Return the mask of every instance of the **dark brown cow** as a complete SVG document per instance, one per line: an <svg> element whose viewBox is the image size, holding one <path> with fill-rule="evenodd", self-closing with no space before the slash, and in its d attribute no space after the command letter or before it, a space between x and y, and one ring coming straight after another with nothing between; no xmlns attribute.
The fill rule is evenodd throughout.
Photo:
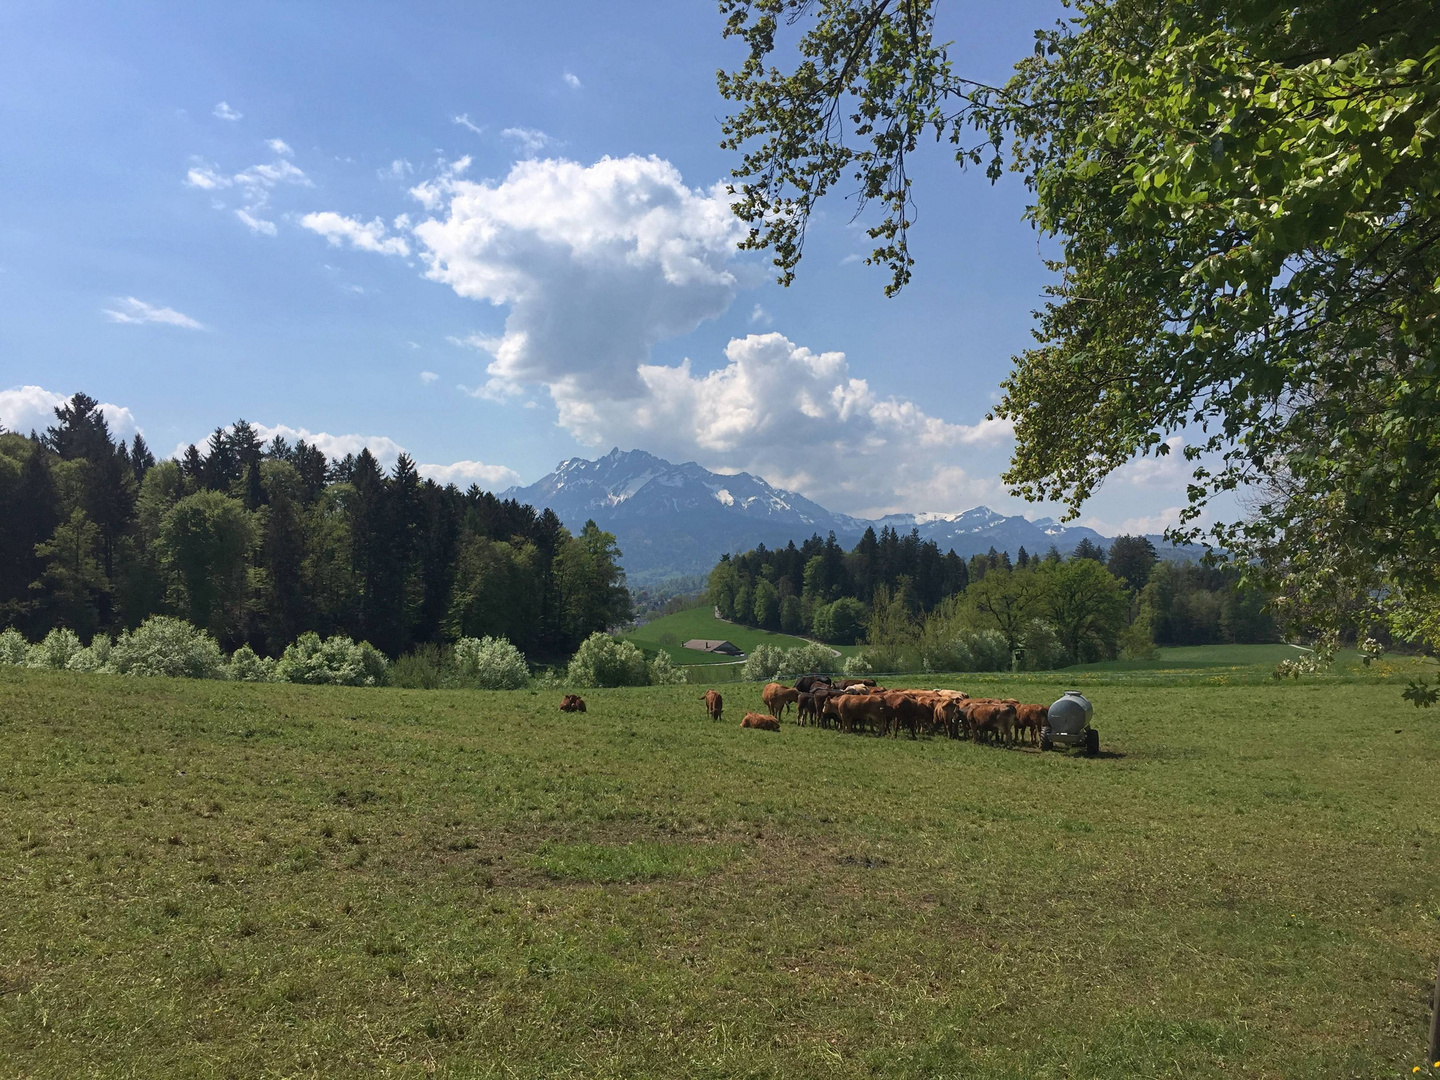
<svg viewBox="0 0 1440 1080"><path fill-rule="evenodd" d="M872 678L844 678L837 680L834 684L837 689L847 689L853 687L863 687L867 689L877 689L877 682Z"/></svg>
<svg viewBox="0 0 1440 1080"><path fill-rule="evenodd" d="M819 705L824 695L812 692L800 692L797 701L797 723L802 726L806 725L807 718L813 722L818 723L819 717Z"/></svg>
<svg viewBox="0 0 1440 1080"><path fill-rule="evenodd" d="M762 701L771 715L777 718L781 718L790 704L798 702L799 691L778 683L769 683L762 689Z"/></svg>
<svg viewBox="0 0 1440 1080"><path fill-rule="evenodd" d="M808 675L798 678L793 688L802 693L811 693L818 687L829 687L833 684L831 678L826 675Z"/></svg>
<svg viewBox="0 0 1440 1080"><path fill-rule="evenodd" d="M894 720L891 733L898 736L901 726L909 731L912 738L922 731L928 734L933 724L936 700L927 691L891 691L881 695Z"/></svg>
<svg viewBox="0 0 1440 1080"><path fill-rule="evenodd" d="M565 694L559 707L560 711L565 712L586 712L586 705L583 699L577 695L573 694Z"/></svg>
<svg viewBox="0 0 1440 1080"><path fill-rule="evenodd" d="M780 731L780 723L775 717L752 712L747 712L742 719L740 726L744 728L767 730L776 732Z"/></svg>

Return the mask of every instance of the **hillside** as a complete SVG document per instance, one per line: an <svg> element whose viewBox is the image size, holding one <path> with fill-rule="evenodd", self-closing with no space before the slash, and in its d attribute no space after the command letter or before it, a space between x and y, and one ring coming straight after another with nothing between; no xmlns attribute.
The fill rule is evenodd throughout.
<svg viewBox="0 0 1440 1080"><path fill-rule="evenodd" d="M746 627L716 618L711 607L702 606L652 620L622 636L646 651L665 651L677 665L709 665L733 663L734 657L709 654L683 648L683 642L694 639L720 639L729 640L747 653L761 643L787 649L808 644L804 639ZM827 646L844 657L857 651L857 646Z"/></svg>

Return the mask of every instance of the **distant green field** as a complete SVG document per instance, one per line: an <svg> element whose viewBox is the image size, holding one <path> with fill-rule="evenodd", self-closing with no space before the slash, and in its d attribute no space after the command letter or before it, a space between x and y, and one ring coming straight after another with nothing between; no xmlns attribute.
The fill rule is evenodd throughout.
<svg viewBox="0 0 1440 1080"><path fill-rule="evenodd" d="M0 668L0 1074L21 1077L695 1077L1055 1080L1409 1077L1424 1048L1440 933L1440 716L1401 702L1402 678L1377 674L1226 686L1210 670L1170 670L1171 685L1143 683L1144 672L1093 670L1084 675L1102 739L1099 759L934 739L877 739L785 724L779 734L738 729L739 714L760 704L757 685L727 686L724 723L705 720L695 685L587 692L587 714L559 714L558 693L378 690L134 679ZM1050 702L1078 672L921 680Z"/></svg>
<svg viewBox="0 0 1440 1080"><path fill-rule="evenodd" d="M808 644L804 639L750 628L715 618L712 607L706 606L691 609L657 619L623 636L642 649L666 652L676 664L711 664L732 662L733 658L684 649L683 642L694 639L720 639L729 640L747 653L761 643L787 649ZM856 651L855 646L831 646L844 657Z"/></svg>

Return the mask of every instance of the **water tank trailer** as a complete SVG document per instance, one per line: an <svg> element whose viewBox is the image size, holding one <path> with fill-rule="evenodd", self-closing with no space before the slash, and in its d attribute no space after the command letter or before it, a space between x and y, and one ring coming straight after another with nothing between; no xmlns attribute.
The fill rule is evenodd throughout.
<svg viewBox="0 0 1440 1080"><path fill-rule="evenodd" d="M1040 734L1040 747L1042 751L1053 749L1056 744L1073 747L1083 747L1087 756L1095 756L1099 750L1098 730L1090 725L1094 707L1078 690L1068 692L1048 708L1047 721Z"/></svg>

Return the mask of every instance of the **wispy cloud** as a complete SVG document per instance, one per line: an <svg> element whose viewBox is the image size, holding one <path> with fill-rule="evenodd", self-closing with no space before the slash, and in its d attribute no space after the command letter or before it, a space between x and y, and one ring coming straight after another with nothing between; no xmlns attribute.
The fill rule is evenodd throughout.
<svg viewBox="0 0 1440 1080"><path fill-rule="evenodd" d="M234 210L234 215L254 233L274 237L277 233L277 228L274 222L256 216L242 208L238 208Z"/></svg>
<svg viewBox="0 0 1440 1080"><path fill-rule="evenodd" d="M385 221L378 217L367 223L329 211L305 214L300 220L301 227L325 237L332 246L341 246L346 240L355 248L380 254L408 256L410 252L409 246L403 237L386 235Z"/></svg>
<svg viewBox="0 0 1440 1080"><path fill-rule="evenodd" d="M578 76L568 71L563 74L563 81L573 89L582 89L582 83Z"/></svg>
<svg viewBox="0 0 1440 1080"><path fill-rule="evenodd" d="M273 138L266 141L266 145L272 152L285 157L293 156L293 150L285 141L279 138Z"/></svg>
<svg viewBox="0 0 1440 1080"><path fill-rule="evenodd" d="M773 318L769 312L760 304L756 303L751 312L748 320L752 324L768 326L773 323Z"/></svg>
<svg viewBox="0 0 1440 1080"><path fill-rule="evenodd" d="M422 383L429 385L437 381L440 377L437 373L427 370L419 373L419 377Z"/></svg>
<svg viewBox="0 0 1440 1080"><path fill-rule="evenodd" d="M460 114L452 118L452 122L465 128L476 134L483 134L486 129L482 126L478 126L469 119L468 114Z"/></svg>
<svg viewBox="0 0 1440 1080"><path fill-rule="evenodd" d="M501 136L516 142L524 154L533 155L556 141L551 136L541 130L521 127L510 127L502 130Z"/></svg>
<svg viewBox="0 0 1440 1080"><path fill-rule="evenodd" d="M153 323L173 326L194 330L201 330L205 327L198 321L172 308L155 306L133 297L116 298L114 309L102 309L102 313L113 322L125 324L148 324Z"/></svg>
<svg viewBox="0 0 1440 1080"><path fill-rule="evenodd" d="M213 111L213 115L220 119L233 122L242 120L243 114L234 109L226 102L222 100L215 107Z"/></svg>
<svg viewBox="0 0 1440 1080"><path fill-rule="evenodd" d="M407 159L395 159L387 167L377 170L377 177L381 179L398 180L403 180L415 172L412 165Z"/></svg>

